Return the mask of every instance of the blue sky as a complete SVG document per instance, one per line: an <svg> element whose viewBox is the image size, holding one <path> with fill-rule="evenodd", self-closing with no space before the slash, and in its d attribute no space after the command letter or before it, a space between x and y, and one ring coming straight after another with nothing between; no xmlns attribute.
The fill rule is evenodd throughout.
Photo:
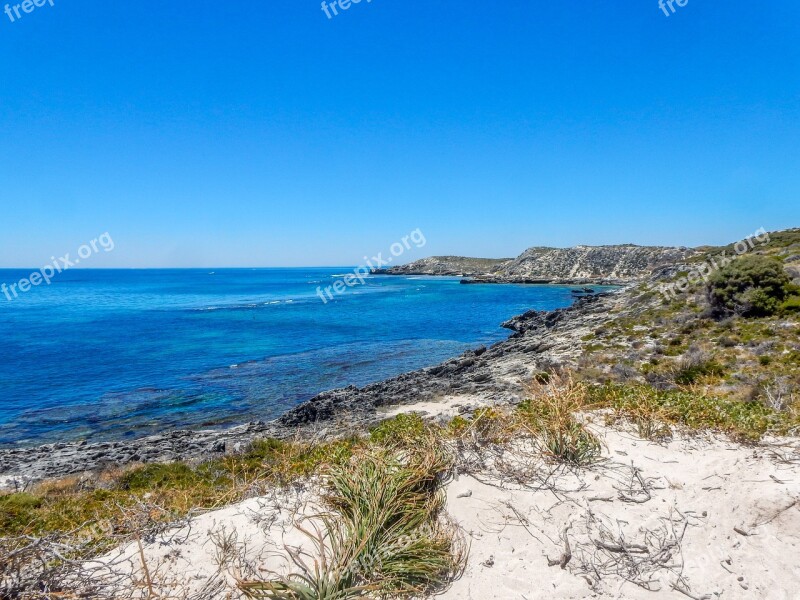
<svg viewBox="0 0 800 600"><path fill-rule="evenodd" d="M0 15L0 267L37 267L109 231L116 250L96 256L91 266L150 267L347 265L384 250L414 229L421 228L429 244L404 258L433 254L513 256L529 246L619 243L699 245L735 241L763 226L772 230L800 224L800 5L793 0L711 2L694 0L667 18L653 1L598 2L585 0L476 2L375 0L355 5L329 21L317 0L127 1L56 0L14 21Z"/></svg>

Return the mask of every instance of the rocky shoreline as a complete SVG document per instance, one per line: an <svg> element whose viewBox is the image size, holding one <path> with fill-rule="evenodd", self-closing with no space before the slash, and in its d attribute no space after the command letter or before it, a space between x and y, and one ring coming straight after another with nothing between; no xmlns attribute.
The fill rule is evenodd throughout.
<svg viewBox="0 0 800 600"><path fill-rule="evenodd" d="M252 440L265 437L286 438L297 436L312 439L345 434L365 428L380 421L385 408L424 402L463 402L463 410L468 411L471 403L514 403L521 400L521 381L556 364L576 359L581 349L580 338L607 318L608 310L622 295L616 292L578 297L571 307L549 312L529 311L502 324L514 332L510 337L489 347L480 347L438 365L411 372L360 388L353 386L324 392L292 409L275 421L250 423L222 430L189 430L173 431L129 441L90 443L85 441L49 444L36 447L0 450L0 488L20 488L30 482L81 474L132 463L147 463L202 459L240 451Z"/></svg>

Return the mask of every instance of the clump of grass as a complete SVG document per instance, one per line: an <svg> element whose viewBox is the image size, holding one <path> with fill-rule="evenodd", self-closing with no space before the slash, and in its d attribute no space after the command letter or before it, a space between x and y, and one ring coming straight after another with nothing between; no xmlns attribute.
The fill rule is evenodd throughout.
<svg viewBox="0 0 800 600"><path fill-rule="evenodd" d="M641 390L640 394L632 393L636 397L628 399L623 405L614 405L606 395L598 394L596 389L591 394L597 406L608 407L609 403L616 409L612 421L621 418L627 418L635 424L640 438L652 441L665 441L672 437L672 430L669 424L670 418L653 394L646 393L642 390L652 390L650 386L625 386L619 385L615 387L609 386L603 389L618 389Z"/></svg>
<svg viewBox="0 0 800 600"><path fill-rule="evenodd" d="M576 421L554 425L548 425L540 428L539 435L543 446L551 457L561 462L577 466L585 466L594 462L599 458L601 451L601 446L596 436L586 429L584 425Z"/></svg>
<svg viewBox="0 0 800 600"><path fill-rule="evenodd" d="M294 555L298 572L273 581L240 583L240 588L250 598L271 598L281 600L347 600L351 598L417 597L445 586L462 567L464 555L454 530L441 521L444 499L441 489L442 475L448 470L449 460L440 452L427 448L411 454L393 451L364 452L347 464L332 469L328 477L328 491L325 500L330 512L321 517L325 531L309 535L316 546L317 556L311 564Z"/></svg>
<svg viewBox="0 0 800 600"><path fill-rule="evenodd" d="M698 361L693 360L680 362L677 369L674 374L674 379L677 384L682 385L690 385L698 382L701 378L708 377L721 377L725 372L724 366L712 359L703 359Z"/></svg>
<svg viewBox="0 0 800 600"><path fill-rule="evenodd" d="M584 466L596 461L601 453L601 444L597 438L575 415L588 408L586 386L569 378L557 377L546 386L534 381L529 387L530 399L522 403L517 410L517 414L524 424L534 435L546 454L557 461L576 466Z"/></svg>
<svg viewBox="0 0 800 600"><path fill-rule="evenodd" d="M654 441L664 441L672 438L672 431L668 424L656 416L648 414L643 414L635 419L638 435L643 439Z"/></svg>
<svg viewBox="0 0 800 600"><path fill-rule="evenodd" d="M489 444L501 444L507 441L513 437L514 431L517 427L513 419L505 412L495 408L485 407L475 411L469 423L469 427L461 437L463 438L468 436L472 442L482 445Z"/></svg>

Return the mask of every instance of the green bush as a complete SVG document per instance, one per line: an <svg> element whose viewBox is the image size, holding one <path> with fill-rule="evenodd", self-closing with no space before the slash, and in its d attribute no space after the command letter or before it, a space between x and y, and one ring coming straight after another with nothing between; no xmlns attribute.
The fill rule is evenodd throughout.
<svg viewBox="0 0 800 600"><path fill-rule="evenodd" d="M783 301L780 307L780 311L783 313L796 313L800 312L800 295L793 295Z"/></svg>
<svg viewBox="0 0 800 600"><path fill-rule="evenodd" d="M689 385L697 382L701 377L708 376L721 377L724 373L724 367L714 360L703 360L703 361L695 363L681 365L675 374L675 382L681 385Z"/></svg>
<svg viewBox="0 0 800 600"><path fill-rule="evenodd" d="M590 389L592 402L598 407L609 407L621 414L635 419L652 418L661 423L681 425L692 430L716 430L726 432L736 439L744 441L757 441L767 433L786 434L797 429L800 425L797 414L791 411L779 412L760 402L753 401L747 402L729 398L706 395L684 390L659 390L645 385L622 385L608 384Z"/></svg>
<svg viewBox="0 0 800 600"><path fill-rule="evenodd" d="M392 418L387 419L372 429L370 433L370 441L377 444L396 444L404 442L408 442L413 445L424 437L427 428L425 422L419 414L415 413L402 413Z"/></svg>
<svg viewBox="0 0 800 600"><path fill-rule="evenodd" d="M758 255L747 255L736 260L717 272L711 277L707 289L708 298L712 308L718 315L735 313L745 316L759 317L773 315L781 309L783 303L796 292L797 288L792 283L781 262L776 259Z"/></svg>

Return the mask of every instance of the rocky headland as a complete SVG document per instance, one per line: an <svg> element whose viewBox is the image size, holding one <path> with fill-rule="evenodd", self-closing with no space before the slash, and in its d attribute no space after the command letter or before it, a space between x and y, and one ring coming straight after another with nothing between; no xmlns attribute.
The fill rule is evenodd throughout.
<svg viewBox="0 0 800 600"><path fill-rule="evenodd" d="M373 269L372 274L407 275L426 275L468 277L488 276L498 274L508 264L515 259L489 259L452 256L434 256L415 261L404 265L399 265L386 269Z"/></svg>
<svg viewBox="0 0 800 600"><path fill-rule="evenodd" d="M514 259L482 259L450 256L426 258L406 265L373 271L374 274L393 275L445 275L466 277L465 283L566 284L570 285L593 284L620 285L642 280L660 268L681 263L698 254L697 250L684 247L655 247L626 244L603 246L578 246L570 248L532 247Z"/></svg>

